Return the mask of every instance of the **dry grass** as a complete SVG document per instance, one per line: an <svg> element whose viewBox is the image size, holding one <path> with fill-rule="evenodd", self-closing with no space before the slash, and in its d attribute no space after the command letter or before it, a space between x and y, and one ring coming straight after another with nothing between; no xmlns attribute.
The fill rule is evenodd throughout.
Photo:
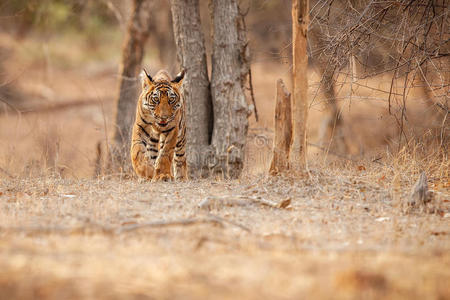
<svg viewBox="0 0 450 300"><path fill-rule="evenodd" d="M199 181L151 184L134 180L69 180L47 177L31 179L2 180L0 187L0 299L89 299L216 298L220 299L303 298L411 298L444 299L449 297L450 264L449 199L450 186L447 160L437 164L408 158L405 154L383 165L372 163L334 167L315 166L305 179L270 177L247 177L237 181ZM401 208L420 169L428 170L434 199L427 209L417 209L407 213ZM217 204L211 209L201 209L197 205L207 197L232 198L258 197L276 202L290 198L292 204L286 209L267 208L248 201L248 205L229 206ZM219 222L198 222L168 226L138 226L150 222L168 222L189 219L200 219L211 215L220 217Z"/></svg>
<svg viewBox="0 0 450 300"><path fill-rule="evenodd" d="M7 36L0 36L1 44L12 54L4 66L12 78L19 78L14 85L26 98L22 108L48 107L77 100L94 101L98 104L56 111L17 114L11 109L0 115L0 283L0 299L135 299L172 298L263 299L335 298L348 299L384 298L449 299L450 263L450 182L448 157L439 148L414 141L398 152L393 151L398 133L386 111L385 96L367 88L352 88L353 98L348 100L349 86L342 88L346 126L356 145L355 155L343 160L332 160L335 156L316 147L310 147L310 170L304 179L266 176L270 157L276 80L281 77L288 83L289 66L258 60L252 65L256 98L261 120L255 124L252 115L246 165L242 179L235 181L212 180L153 184L136 180L120 180L111 177L92 179L95 162L95 146L111 129L111 107L116 85L116 57L90 59L87 50L73 41L47 40L45 48L39 40L28 39L21 45ZM415 181L422 170L427 173L434 198L427 206L407 211L404 204ZM324 112L320 93L316 96L318 76L312 73L310 95L313 100L309 122L310 142L315 143ZM411 131L423 126L423 104L408 106ZM207 197L222 199L240 199L239 205L221 205L219 200L209 209L201 209L197 205ZM291 204L285 210L260 205L250 200L259 198L277 203L290 198ZM379 87L391 79L376 78L364 84ZM101 53L121 48L118 43L97 50ZM154 57L146 57L145 65L159 65ZM183 224L163 224L191 219ZM416 99L411 95L412 102L420 100L420 90ZM156 226L139 226L150 223Z"/></svg>

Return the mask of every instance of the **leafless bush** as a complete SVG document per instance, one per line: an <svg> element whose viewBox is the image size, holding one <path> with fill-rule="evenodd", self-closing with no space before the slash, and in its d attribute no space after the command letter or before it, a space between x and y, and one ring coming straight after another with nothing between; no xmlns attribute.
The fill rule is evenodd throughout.
<svg viewBox="0 0 450 300"><path fill-rule="evenodd" d="M402 141L408 143L410 139L406 134L405 125L408 121L407 112L407 100L411 87L422 87L429 107L437 111L438 137L441 146L448 147L448 104L449 70L448 57L450 53L448 17L449 11L445 1L422 0L418 1L401 0L395 1L379 1L363 0L343 1L327 0L317 1L311 5L310 55L320 64L325 78L327 74L332 74L333 81L322 80L322 84L360 84L359 81L376 76L388 74L391 78L389 88L377 90L387 96L389 114L394 117L399 129L399 146ZM344 81L339 83L337 78Z"/></svg>

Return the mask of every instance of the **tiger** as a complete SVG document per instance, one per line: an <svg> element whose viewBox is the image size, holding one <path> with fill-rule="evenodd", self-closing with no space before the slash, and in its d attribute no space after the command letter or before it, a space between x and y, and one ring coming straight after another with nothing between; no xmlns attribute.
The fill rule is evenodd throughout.
<svg viewBox="0 0 450 300"><path fill-rule="evenodd" d="M153 78L143 69L141 76L142 91L138 99L136 111L136 118L132 129L131 158L133 168L138 176L152 181L187 180L185 110L184 99L182 95L182 84L185 73L184 69L172 80L168 72L161 69Z"/></svg>

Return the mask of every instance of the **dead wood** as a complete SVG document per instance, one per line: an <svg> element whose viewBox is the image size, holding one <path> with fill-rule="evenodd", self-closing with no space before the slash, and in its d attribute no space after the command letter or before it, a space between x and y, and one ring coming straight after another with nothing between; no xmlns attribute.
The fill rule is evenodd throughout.
<svg viewBox="0 0 450 300"><path fill-rule="evenodd" d="M96 157L95 166L94 175L98 177L101 174L102 170L102 156L103 158L102 149L102 144L101 142L97 142L96 147Z"/></svg>
<svg viewBox="0 0 450 300"><path fill-rule="evenodd" d="M422 172L419 177L414 186L412 187L410 197L408 201L408 205L411 206L422 205L427 203L431 201L431 194L429 190L428 189L427 177L425 172Z"/></svg>
<svg viewBox="0 0 450 300"><path fill-rule="evenodd" d="M253 109L255 117L256 122L260 121L259 120L258 112L257 109L256 102L254 94L253 82L251 69L250 65L248 71L249 82L249 86L250 94L253 106Z"/></svg>
<svg viewBox="0 0 450 300"><path fill-rule="evenodd" d="M211 214L207 214L203 217L182 219L168 221L164 220L137 224L130 224L130 222L125 222L126 225L119 228L104 225L88 220L86 225L74 227L54 226L42 227L44 226L28 227L0 227L0 233L13 234L25 234L29 236L54 234L67 235L79 234L83 235L100 233L105 234L121 234L121 233L134 231L146 228L161 228L181 226L189 226L201 224L207 224L218 225L222 227L227 227L224 225L231 225L247 232L252 232L249 228L236 222Z"/></svg>
<svg viewBox="0 0 450 300"><path fill-rule="evenodd" d="M208 209L217 208L225 206L247 206L250 204L257 204L263 206L267 206L273 208L281 208L279 209L287 208L291 202L290 198L277 202L262 198L258 196L249 196L240 195L236 196L228 197L230 196L216 197L207 197L198 204L198 207L202 209Z"/></svg>
<svg viewBox="0 0 450 300"><path fill-rule="evenodd" d="M250 233L250 229L242 225L232 221L213 215L209 214L204 217L198 218L191 218L175 220L167 221L166 220L150 222L145 223L128 225L121 228L116 233L128 232L137 230L145 228L160 228L180 226L188 226L202 224L208 224L219 225L224 228L226 224L232 225Z"/></svg>
<svg viewBox="0 0 450 300"><path fill-rule="evenodd" d="M297 174L299 174L306 169L306 128L308 112L308 97L307 93L308 87L308 75L307 36L309 17L309 9L307 0L294 0L292 3L292 11L293 61L293 81L292 104L293 139L290 151L290 169Z"/></svg>
<svg viewBox="0 0 450 300"><path fill-rule="evenodd" d="M292 140L291 95L284 85L283 81L280 78L277 82L276 104L275 113L275 135L273 145L273 156L269 171L270 175L275 175L287 171L289 167L289 152Z"/></svg>
<svg viewBox="0 0 450 300"><path fill-rule="evenodd" d="M113 234L115 230L111 227L105 226L98 224L90 224L86 226L69 227L59 226L50 226L46 227L42 226L18 227L0 227L0 233L5 234L24 234L28 236L43 235L55 234L66 235L73 235L78 234L82 235L91 234L95 234L99 233L104 234Z"/></svg>

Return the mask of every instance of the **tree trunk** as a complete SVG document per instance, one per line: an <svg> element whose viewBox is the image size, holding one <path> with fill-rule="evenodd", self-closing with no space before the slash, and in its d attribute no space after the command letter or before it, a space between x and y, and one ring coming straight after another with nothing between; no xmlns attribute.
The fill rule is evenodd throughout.
<svg viewBox="0 0 450 300"><path fill-rule="evenodd" d="M184 93L184 99L187 109L186 121L187 123L187 159L189 172L191 177L206 176L208 170L207 159L212 129L212 106L207 67L206 53L203 34L201 30L201 26L199 6L198 0L172 0L171 3L172 14L178 60L186 72L183 85Z"/></svg>
<svg viewBox="0 0 450 300"><path fill-rule="evenodd" d="M309 9L307 0L292 0L292 7L293 41L293 95L292 99L293 111L292 115L293 123L293 139L290 156L290 167L294 173L300 174L306 167L306 128L308 112L308 106L307 91L308 87L307 68L308 64L307 51L307 30L309 20L308 13Z"/></svg>
<svg viewBox="0 0 450 300"><path fill-rule="evenodd" d="M138 92L137 77L140 71L144 52L145 43L148 37L151 25L150 19L151 1L147 0L133 0L133 6L122 51L122 57L119 72L120 75L119 84L118 98L116 99L114 120L115 124L113 131L112 143L110 151L111 159L108 163L112 165L112 170L123 172L127 172L131 170L131 165L129 162L130 137L135 114Z"/></svg>
<svg viewBox="0 0 450 300"><path fill-rule="evenodd" d="M248 127L248 119L249 112L244 93L244 80L248 72L248 68L246 64L247 58L245 57L246 49L245 35L242 24L242 19L239 14L237 2L233 0L212 0L213 46L211 88L214 112L214 123L212 139L212 143L215 153L214 169L215 173L221 173L226 178L235 178L239 176L242 170L244 159L244 149Z"/></svg>
<svg viewBox="0 0 450 300"><path fill-rule="evenodd" d="M282 80L280 78L277 82L276 104L275 113L275 134L273 148L273 156L269 171L270 175L276 175L288 171L289 165L289 154L292 138L292 123L291 100L291 95L287 90Z"/></svg>
<svg viewBox="0 0 450 300"><path fill-rule="evenodd" d="M172 74L177 74L179 71L176 64L174 60L176 53L174 34L174 31L171 30L173 27L171 8L171 3L166 0L152 0L154 6L159 8L152 11L152 20L154 30L152 30L152 34L151 38L157 45L159 60L167 71Z"/></svg>
<svg viewBox="0 0 450 300"><path fill-rule="evenodd" d="M336 94L334 90L335 84L334 76L335 70L326 66L327 62L322 62L318 67L322 76L321 89L326 99L325 108L327 115L325 116L319 129L319 145L324 148L328 149L332 152L343 154L347 154L350 148L348 146L347 139L344 132L343 119L339 106L336 99Z"/></svg>

